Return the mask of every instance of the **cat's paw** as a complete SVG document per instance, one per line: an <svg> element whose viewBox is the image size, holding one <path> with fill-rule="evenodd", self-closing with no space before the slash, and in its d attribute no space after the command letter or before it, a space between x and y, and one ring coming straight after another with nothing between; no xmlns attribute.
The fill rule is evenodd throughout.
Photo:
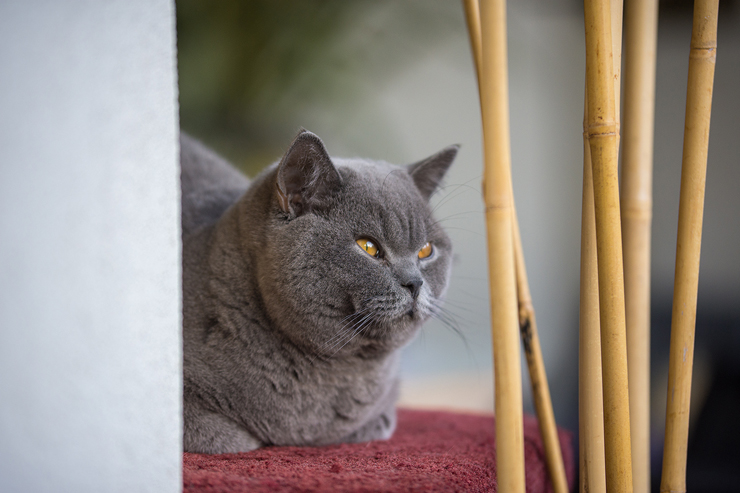
<svg viewBox="0 0 740 493"><path fill-rule="evenodd" d="M186 452L213 454L247 452L262 447L262 443L253 436L243 427L225 416L215 413L186 407L184 415L184 424L183 447Z"/></svg>
<svg viewBox="0 0 740 493"><path fill-rule="evenodd" d="M343 441L353 443L370 441L375 440L388 440L392 435L396 426L396 413L394 408L381 413L380 415L374 418L364 425L359 429L351 434Z"/></svg>

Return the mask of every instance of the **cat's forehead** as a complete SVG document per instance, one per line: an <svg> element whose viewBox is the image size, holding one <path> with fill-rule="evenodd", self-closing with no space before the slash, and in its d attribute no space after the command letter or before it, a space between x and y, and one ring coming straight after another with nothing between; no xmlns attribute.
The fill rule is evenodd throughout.
<svg viewBox="0 0 740 493"><path fill-rule="evenodd" d="M427 222L430 217L429 208L417 189L415 184L405 168L383 162L361 160L341 161L337 160L336 165L343 178L345 217L364 228L366 233L378 235L384 239L400 245L411 245L418 247L417 243L426 241L427 229Z"/></svg>
<svg viewBox="0 0 740 493"><path fill-rule="evenodd" d="M408 199L413 198L416 202L420 197L412 179L405 168L382 161L374 161L358 159L335 160L335 164L343 177L347 186L355 193L362 192L371 193L380 198L390 199L399 198Z"/></svg>

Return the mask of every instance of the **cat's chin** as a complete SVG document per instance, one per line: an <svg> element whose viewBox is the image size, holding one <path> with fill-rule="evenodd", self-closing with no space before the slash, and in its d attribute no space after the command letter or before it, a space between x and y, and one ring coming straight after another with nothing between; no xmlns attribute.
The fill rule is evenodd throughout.
<svg viewBox="0 0 740 493"><path fill-rule="evenodd" d="M423 317L418 310L412 309L392 319L388 319L374 326L363 334L365 339L374 341L385 342L394 345L402 345L417 332L428 317Z"/></svg>
<svg viewBox="0 0 740 493"><path fill-rule="evenodd" d="M373 343L377 343L390 349L394 349L402 346L416 334L426 319L427 318L420 318L418 311L412 314L404 313L396 317L381 321L368 328L359 335L359 339L364 342Z"/></svg>

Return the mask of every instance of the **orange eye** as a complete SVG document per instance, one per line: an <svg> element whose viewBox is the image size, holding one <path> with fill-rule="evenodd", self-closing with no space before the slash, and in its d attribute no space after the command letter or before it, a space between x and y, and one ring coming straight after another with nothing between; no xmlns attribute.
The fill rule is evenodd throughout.
<svg viewBox="0 0 740 493"><path fill-rule="evenodd" d="M420 250L418 253L418 258L423 259L427 258L432 254L433 250L431 243L427 242Z"/></svg>
<svg viewBox="0 0 740 493"><path fill-rule="evenodd" d="M370 240L365 238L357 239L356 243L367 253L371 256L377 258L379 254L379 248L375 243Z"/></svg>

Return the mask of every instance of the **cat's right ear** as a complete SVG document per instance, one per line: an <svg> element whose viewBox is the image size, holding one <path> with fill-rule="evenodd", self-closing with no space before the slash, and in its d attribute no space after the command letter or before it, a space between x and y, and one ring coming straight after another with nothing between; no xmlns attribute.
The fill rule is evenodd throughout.
<svg viewBox="0 0 740 493"><path fill-rule="evenodd" d="M439 152L423 160L408 166L407 169L422 196L423 196L427 201L440 185L445 174L454 160L460 147L459 145L451 145Z"/></svg>
<svg viewBox="0 0 740 493"><path fill-rule="evenodd" d="M293 218L315 209L320 209L328 206L332 195L341 185L341 177L332 162L320 138L307 130L302 130L295 139L281 160L278 168L276 182L276 192L280 209Z"/></svg>

